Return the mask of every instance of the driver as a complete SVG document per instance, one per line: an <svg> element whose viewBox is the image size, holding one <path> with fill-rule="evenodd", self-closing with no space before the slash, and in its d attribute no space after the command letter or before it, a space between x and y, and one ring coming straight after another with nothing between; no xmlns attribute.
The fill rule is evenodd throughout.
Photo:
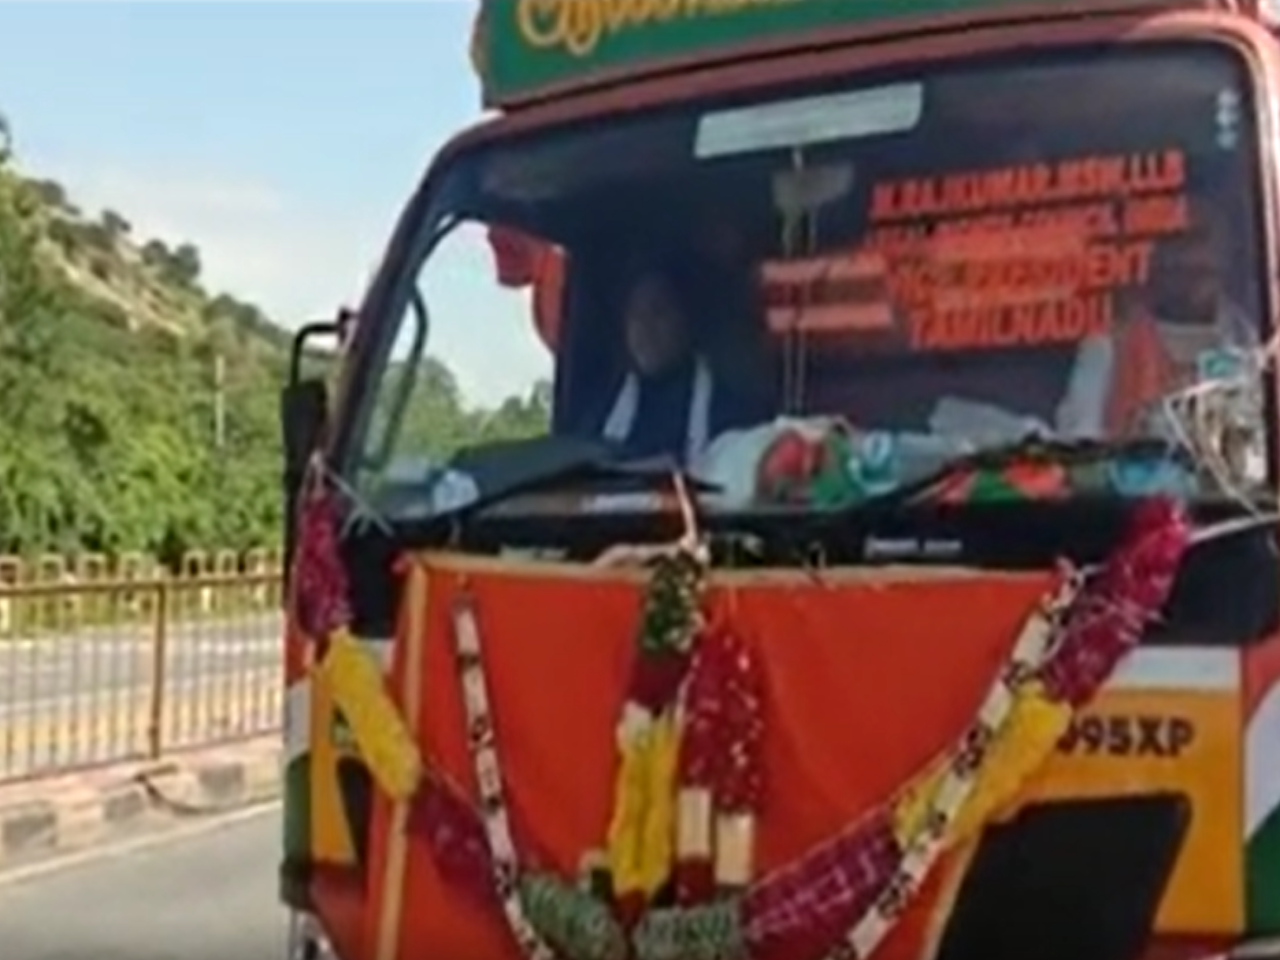
<svg viewBox="0 0 1280 960"><path fill-rule="evenodd" d="M1151 286L1111 331L1082 343L1057 418L1058 431L1065 436L1098 436L1116 439L1148 434L1154 414L1163 398L1200 380L1203 361L1227 351L1248 352L1259 345L1247 313L1227 295L1222 275L1225 256L1221 219L1205 204L1193 203L1186 232L1161 244L1155 254Z"/></svg>
<svg viewBox="0 0 1280 960"><path fill-rule="evenodd" d="M649 269L639 271L627 290L622 323L628 366L621 385L599 431L605 438L621 444L629 455L637 458L668 455L684 463L691 463L720 432L759 421L754 405L735 401L736 393L717 382L711 363L695 341L694 319L697 312L693 272L676 269Z"/></svg>

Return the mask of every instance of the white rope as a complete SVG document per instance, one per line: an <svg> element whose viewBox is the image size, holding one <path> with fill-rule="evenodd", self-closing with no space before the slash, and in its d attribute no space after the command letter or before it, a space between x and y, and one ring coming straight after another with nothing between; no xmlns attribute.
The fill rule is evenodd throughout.
<svg viewBox="0 0 1280 960"><path fill-rule="evenodd" d="M1257 393L1260 381L1272 364L1280 347L1280 333L1265 346L1242 354L1240 369L1227 376L1204 379L1186 388L1167 395L1161 402L1161 411L1179 446L1187 452L1196 464L1207 472L1221 492L1252 517L1261 517L1261 512L1240 482L1232 465L1228 462L1221 443L1225 430L1237 420L1240 407L1251 402L1250 395ZM1263 411L1258 409L1256 430L1264 430Z"/></svg>

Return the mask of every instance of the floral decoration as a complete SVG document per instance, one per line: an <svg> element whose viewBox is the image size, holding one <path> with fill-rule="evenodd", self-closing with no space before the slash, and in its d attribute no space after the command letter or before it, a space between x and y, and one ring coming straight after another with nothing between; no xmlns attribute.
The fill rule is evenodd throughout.
<svg viewBox="0 0 1280 960"><path fill-rule="evenodd" d="M948 751L879 807L774 873L754 875L754 825L767 785L760 758L764 693L750 640L737 633L732 618L703 616L705 562L701 552L682 548L656 560L642 610L634 670L618 723L619 756L613 821L586 883L541 869L535 852L517 850L504 788L497 733L489 701L480 611L466 594L454 610L454 642L478 798L474 806L452 785L420 770L412 829L428 837L440 873L502 915L524 957L539 960L739 960L766 954L829 960L869 957L883 941L946 851L1010 811L1027 780L1041 768L1077 711L1094 697L1166 600L1188 541L1188 528L1176 506L1163 500L1140 503L1126 539L1105 564L1093 571L1066 570L1028 618L972 722ZM386 768L378 780L385 789L403 792L413 762L377 743L373 722L355 707L348 715L362 749ZM336 672L353 678L343 624L315 620L327 628ZM319 554L335 540L319 534L302 554L321 571L298 584L340 583ZM346 607L331 601L306 606L335 620ZM331 523L332 517L314 504L309 523ZM398 755L403 777L388 774Z"/></svg>

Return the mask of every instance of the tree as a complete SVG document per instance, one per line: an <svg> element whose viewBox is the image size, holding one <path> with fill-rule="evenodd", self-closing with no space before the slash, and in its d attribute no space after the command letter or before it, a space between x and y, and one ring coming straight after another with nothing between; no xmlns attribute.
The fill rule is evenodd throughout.
<svg viewBox="0 0 1280 960"><path fill-rule="evenodd" d="M526 396L509 396L492 414L487 415L482 423L481 435L488 440L512 439L545 433L550 423L552 387L549 381L539 380L532 387Z"/></svg>
<svg viewBox="0 0 1280 960"><path fill-rule="evenodd" d="M218 293L206 305L204 313L207 320L232 317L240 311L242 305L238 299L226 293Z"/></svg>
<svg viewBox="0 0 1280 960"><path fill-rule="evenodd" d="M162 270L170 263L171 255L167 245L163 241L156 239L150 239L142 246L141 257L144 264L156 270Z"/></svg>
<svg viewBox="0 0 1280 960"><path fill-rule="evenodd" d="M57 212L66 210L68 205L67 195L65 189L59 182L49 179L31 181L32 185L42 202Z"/></svg>
<svg viewBox="0 0 1280 960"><path fill-rule="evenodd" d="M0 404L6 412L3 427L6 442L0 442L0 528L6 541L22 540L48 543L65 515L66 496L75 483L63 443L61 396L48 385L62 383L69 374L66 351L52 322L65 304L38 256L39 235L33 220L21 212L21 183L0 171Z"/></svg>
<svg viewBox="0 0 1280 960"><path fill-rule="evenodd" d="M104 252L113 251L115 247L115 239L103 223L73 223L71 225L72 234L79 246L87 250Z"/></svg>
<svg viewBox="0 0 1280 960"><path fill-rule="evenodd" d="M105 282L111 281L115 275L114 264L113 260L101 252L96 252L88 258L88 267L91 274L99 280Z"/></svg>
<svg viewBox="0 0 1280 960"><path fill-rule="evenodd" d="M73 253L77 246L77 236L74 224L68 220L57 218L51 221L47 228L47 235L62 251L65 256Z"/></svg>
<svg viewBox="0 0 1280 960"><path fill-rule="evenodd" d="M527 402L529 407L546 421L550 419L554 395L553 385L551 381L546 379L538 379L531 388Z"/></svg>
<svg viewBox="0 0 1280 960"><path fill-rule="evenodd" d="M159 238L142 246L143 268L94 245L121 228L108 211L89 224L52 209L71 206L64 193L0 167L0 478L0 553L62 550L147 551L172 557L187 548L237 549L278 544L281 527L279 389L287 370L290 338L255 305L227 294L208 297L195 286L201 271L199 251L190 243L172 248ZM512 398L493 412L469 409L447 364L426 357L414 369L401 365L389 379L378 409L389 415L401 376L417 375L401 432L406 450L443 456L459 445L544 429L550 386L540 383L528 396ZM214 446L215 399L210 359L225 356L227 375L220 395L226 411L224 445ZM188 310L194 300L197 312L184 325L142 321L157 310ZM308 360L320 373L332 373L331 355ZM100 282L79 285L87 269L100 273ZM146 286L146 299L131 297L136 286Z"/></svg>
<svg viewBox="0 0 1280 960"><path fill-rule="evenodd" d="M130 222L121 215L113 210L108 209L101 212L100 223L114 243L128 236L132 229Z"/></svg>
<svg viewBox="0 0 1280 960"><path fill-rule="evenodd" d="M176 284L182 287L189 287L195 284L200 278L202 267L199 251L192 243L184 242L177 247L171 254L167 268L167 274Z"/></svg>

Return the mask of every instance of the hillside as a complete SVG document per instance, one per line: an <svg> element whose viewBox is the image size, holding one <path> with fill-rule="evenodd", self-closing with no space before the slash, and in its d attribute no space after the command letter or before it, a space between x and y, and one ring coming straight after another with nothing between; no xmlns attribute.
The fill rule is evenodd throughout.
<svg viewBox="0 0 1280 960"><path fill-rule="evenodd" d="M82 212L59 184L22 169L9 154L0 116L0 553L144 550L169 557L187 548L243 548L277 545L280 525L278 391L284 379L289 336L252 304L203 287L199 248L189 242L135 236L125 211ZM465 409L449 369L430 359L421 381L429 395L415 398L415 418L444 447L461 437L506 436L536 428L544 413L536 399L514 398L493 412Z"/></svg>

